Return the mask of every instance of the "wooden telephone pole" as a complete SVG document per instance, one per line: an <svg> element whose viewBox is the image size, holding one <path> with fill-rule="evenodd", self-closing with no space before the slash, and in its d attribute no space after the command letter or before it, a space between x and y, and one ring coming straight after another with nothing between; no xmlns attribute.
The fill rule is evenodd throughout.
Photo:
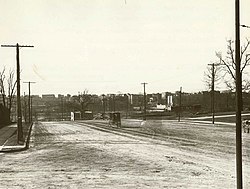
<svg viewBox="0 0 250 189"><path fill-rule="evenodd" d="M37 82L32 82L28 81L30 82L22 82L24 83L28 83L29 93L28 104L29 118L29 123L31 123L31 92L30 85L31 83L35 83Z"/></svg>
<svg viewBox="0 0 250 189"><path fill-rule="evenodd" d="M219 66L221 64L217 64L214 63L210 64L207 65L212 66L212 74L211 89L211 104L212 120L212 124L214 124L215 120L215 106L214 108L215 102L214 92L215 90L215 66Z"/></svg>
<svg viewBox="0 0 250 189"><path fill-rule="evenodd" d="M105 114L106 107L105 106L105 99L106 101L105 96L106 95L102 94L102 98L103 108L103 114Z"/></svg>
<svg viewBox="0 0 250 189"><path fill-rule="evenodd" d="M178 122L180 122L181 117L182 105L182 101L181 97L182 93L182 87L180 87L179 96L179 111L178 118Z"/></svg>
<svg viewBox="0 0 250 189"><path fill-rule="evenodd" d="M144 85L143 86L144 90L144 113L143 120L146 120L146 102L147 104L146 99L146 94L145 85L149 83L144 83L146 82L140 84Z"/></svg>
<svg viewBox="0 0 250 189"><path fill-rule="evenodd" d="M20 91L20 70L19 53L19 47L33 47L35 46L19 45L18 43L15 45L1 45L1 47L15 47L16 49L16 54L17 70L17 142L20 143L20 142L22 143L24 139L23 138L22 121L21 108Z"/></svg>
<svg viewBox="0 0 250 189"><path fill-rule="evenodd" d="M235 61L236 67L235 71L236 75L236 168L237 172L236 176L237 180L237 189L242 189L243 187L242 174L242 136L241 119L242 99L242 80L241 69L240 62L241 64L240 55L240 5L240 0L235 0Z"/></svg>

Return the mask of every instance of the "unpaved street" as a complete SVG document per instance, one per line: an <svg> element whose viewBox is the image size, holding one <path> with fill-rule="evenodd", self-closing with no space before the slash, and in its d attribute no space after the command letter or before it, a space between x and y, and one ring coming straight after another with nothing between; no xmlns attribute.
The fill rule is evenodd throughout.
<svg viewBox="0 0 250 189"><path fill-rule="evenodd" d="M105 132L91 128L86 123L56 122L36 123L33 128L31 140L31 148L26 151L22 152L7 154L0 154L1 165L0 176L1 181L0 188L137 188L142 189L149 188L153 188L157 189L162 188L188 188L192 189L197 188L213 188L224 189L235 188L235 156L231 150L223 150L219 153L218 146L210 141L207 141L211 147L205 146L206 140L197 136L196 140L201 141L204 145L195 146L191 145L183 146L175 145L171 139L163 141L153 137L149 138L127 134L121 134L114 132ZM245 188L250 188L250 162L249 155L244 154L244 177L243 179ZM203 127L204 133L211 138L216 137L209 128ZM223 137L214 140L218 143L223 140ZM233 133L229 131L226 133L231 136ZM244 139L250 135L243 135ZM174 134L174 128L170 129ZM191 130L190 134L196 132ZM227 149L233 149L233 146Z"/></svg>

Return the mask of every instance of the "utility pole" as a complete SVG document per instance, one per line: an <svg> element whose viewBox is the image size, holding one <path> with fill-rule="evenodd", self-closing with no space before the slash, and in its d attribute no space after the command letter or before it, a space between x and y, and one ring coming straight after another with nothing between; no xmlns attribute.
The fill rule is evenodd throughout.
<svg viewBox="0 0 250 189"><path fill-rule="evenodd" d="M61 112L61 116L62 122L64 119L64 114L63 116L64 112L64 106L63 97L61 97L61 108L62 108Z"/></svg>
<svg viewBox="0 0 250 189"><path fill-rule="evenodd" d="M211 89L211 104L212 120L212 124L214 124L215 120L215 106L214 108L215 102L214 94L215 84L215 66L221 65L219 64L211 63L213 64L209 64L207 65L212 66L212 74Z"/></svg>
<svg viewBox="0 0 250 189"><path fill-rule="evenodd" d="M241 118L242 98L242 78L240 64L240 14L240 4L239 0L235 0L235 53L236 73L236 166L237 172L236 176L237 180L237 189L241 189L243 188L242 173L242 137Z"/></svg>
<svg viewBox="0 0 250 189"><path fill-rule="evenodd" d="M182 101L181 97L182 91L182 87L180 87L179 96L179 111L178 122L180 122L181 115L181 111L182 107L181 109L182 105L181 103L182 103L181 99Z"/></svg>
<svg viewBox="0 0 250 189"><path fill-rule="evenodd" d="M126 95L126 120L128 117L129 107L129 103L130 97L129 99L130 94L128 93L124 94L125 97Z"/></svg>
<svg viewBox="0 0 250 189"><path fill-rule="evenodd" d="M212 65L212 80L211 93L212 91L211 95L212 99L211 97L211 101L212 105L211 103L212 111L212 124L214 124L214 87L215 75L214 66L214 62Z"/></svg>
<svg viewBox="0 0 250 189"><path fill-rule="evenodd" d="M15 45L1 45L1 47L15 47L16 49L16 54L17 70L17 139L18 145L20 142L23 143L23 138L22 121L21 108L20 91L20 70L19 53L19 47L35 47L33 46L23 45L19 45L18 43Z"/></svg>
<svg viewBox="0 0 250 189"><path fill-rule="evenodd" d="M29 96L28 97L28 104L29 118L29 123L31 123L31 92L30 85L31 83L35 83L36 82L32 82L28 81L30 82L22 82L24 83L28 83Z"/></svg>
<svg viewBox="0 0 250 189"><path fill-rule="evenodd" d="M103 114L105 114L105 108L106 110L105 105L105 96L106 95L102 94L102 98L103 106Z"/></svg>
<svg viewBox="0 0 250 189"><path fill-rule="evenodd" d="M144 85L143 86L144 90L144 113L143 120L146 120L146 102L147 104L146 99L146 94L145 85L149 83L144 83L146 82L140 84Z"/></svg>
<svg viewBox="0 0 250 189"><path fill-rule="evenodd" d="M115 113L116 109L115 98L115 94L111 95L113 96L113 110Z"/></svg>
<svg viewBox="0 0 250 189"><path fill-rule="evenodd" d="M33 121L32 117L33 115L32 110L33 112L32 103L32 95L31 98L31 124Z"/></svg>
<svg viewBox="0 0 250 189"><path fill-rule="evenodd" d="M127 101L126 106L126 120L128 118L128 114L129 104L129 94L126 94L126 103Z"/></svg>
<svg viewBox="0 0 250 189"><path fill-rule="evenodd" d="M23 106L24 104L24 109L22 110L24 110L23 114L25 123L27 123L27 106L25 93L24 91L24 96L23 101L24 99L24 103Z"/></svg>

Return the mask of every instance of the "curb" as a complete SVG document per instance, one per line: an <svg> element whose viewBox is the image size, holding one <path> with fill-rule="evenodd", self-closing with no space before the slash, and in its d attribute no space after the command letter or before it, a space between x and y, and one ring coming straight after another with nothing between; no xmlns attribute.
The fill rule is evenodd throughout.
<svg viewBox="0 0 250 189"><path fill-rule="evenodd" d="M0 153L7 153L18 152L23 151L29 149L29 145L31 133L33 125L33 122L32 122L29 127L27 136L26 137L25 141L23 146L18 148L12 149L6 149L4 150L5 149L0 150ZM13 134L9 137L12 137L16 132L15 130L14 134Z"/></svg>

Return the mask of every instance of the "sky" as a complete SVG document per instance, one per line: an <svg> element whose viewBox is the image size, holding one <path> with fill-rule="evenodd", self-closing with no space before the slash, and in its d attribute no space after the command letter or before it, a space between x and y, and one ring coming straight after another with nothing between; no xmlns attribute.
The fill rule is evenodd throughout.
<svg viewBox="0 0 250 189"><path fill-rule="evenodd" d="M89 94L128 93L143 93L143 87L141 83L146 82L146 93L176 92L182 87L184 92L196 92L207 90L204 81L204 73L208 64L218 61L215 55L215 51L226 52L226 40L234 38L234 4L235 0L110 0L7 0L0 0L0 27L0 45L14 45L18 43L22 45L34 45L34 48L20 48L21 79L21 93L28 93L28 85L22 82L32 81L37 83L31 85L32 94L77 94L87 90ZM7 70L12 68L16 69L15 48L0 48L0 70L5 66ZM250 25L250 0L241 0L241 24ZM241 28L241 41L244 42L245 38L250 36L250 29ZM216 87L220 90L226 89L222 85Z"/></svg>

